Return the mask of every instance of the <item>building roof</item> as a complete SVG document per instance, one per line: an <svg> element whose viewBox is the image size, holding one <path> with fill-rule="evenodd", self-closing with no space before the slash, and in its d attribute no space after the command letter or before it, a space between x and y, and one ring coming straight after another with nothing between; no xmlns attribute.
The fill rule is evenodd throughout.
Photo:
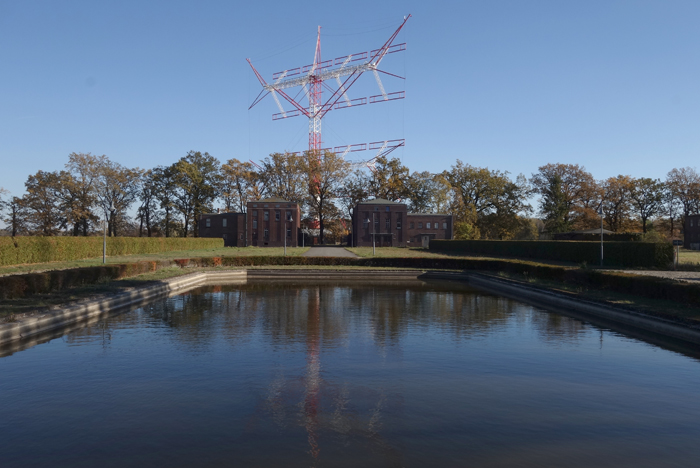
<svg viewBox="0 0 700 468"><path fill-rule="evenodd" d="M403 203L390 201L386 199L378 198L376 198L376 199L359 202L358 205L373 205L378 204L385 205L389 204L390 205L406 205Z"/></svg>

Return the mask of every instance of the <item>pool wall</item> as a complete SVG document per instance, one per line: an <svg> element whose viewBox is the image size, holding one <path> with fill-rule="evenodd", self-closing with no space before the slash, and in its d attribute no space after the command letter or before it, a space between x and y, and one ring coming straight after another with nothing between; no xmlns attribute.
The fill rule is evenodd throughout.
<svg viewBox="0 0 700 468"><path fill-rule="evenodd" d="M82 325L109 314L136 307L156 299L182 293L197 287L207 285L246 284L248 280L307 281L319 282L330 281L355 281L390 282L410 280L448 280L464 282L481 289L518 300L547 308L573 312L593 317L694 343L700 344L700 329L693 325L675 322L597 303L568 297L563 294L532 287L513 281L474 273L458 273L438 271L400 270L368 271L364 270L230 270L226 271L202 271L179 277L161 280L157 283L114 295L80 302L62 309L0 325L0 346L15 342L37 339L64 329Z"/></svg>

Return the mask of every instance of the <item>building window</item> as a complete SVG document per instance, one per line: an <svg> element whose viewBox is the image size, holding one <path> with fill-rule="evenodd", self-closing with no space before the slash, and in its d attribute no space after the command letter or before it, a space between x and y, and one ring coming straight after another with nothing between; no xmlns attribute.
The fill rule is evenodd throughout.
<svg viewBox="0 0 700 468"><path fill-rule="evenodd" d="M445 222L443 222L443 229L447 229L447 223Z"/></svg>
<svg viewBox="0 0 700 468"><path fill-rule="evenodd" d="M264 221L269 221L269 211L264 211Z"/></svg>
<svg viewBox="0 0 700 468"><path fill-rule="evenodd" d="M426 229L430 229L431 227L431 223L426 223Z"/></svg>
<svg viewBox="0 0 700 468"><path fill-rule="evenodd" d="M256 210L255 209L252 213L253 217L258 217L258 211Z"/></svg>
<svg viewBox="0 0 700 468"><path fill-rule="evenodd" d="M423 228L423 224L422 222L418 222L418 228L421 229Z"/></svg>
<svg viewBox="0 0 700 468"><path fill-rule="evenodd" d="M414 222L410 222L409 228L412 229L414 229L415 225Z"/></svg>
<svg viewBox="0 0 700 468"><path fill-rule="evenodd" d="M269 239L269 231L268 229L264 229L264 239Z"/></svg>
<svg viewBox="0 0 700 468"><path fill-rule="evenodd" d="M397 220L397 231L399 228L400 230L402 226L400 225L402 224L401 220Z"/></svg>
<svg viewBox="0 0 700 468"><path fill-rule="evenodd" d="M275 211L275 219L276 221L280 221L280 211L276 210L278 211Z"/></svg>
<svg viewBox="0 0 700 468"><path fill-rule="evenodd" d="M206 226L208 229L211 225L211 218L207 218L206 221Z"/></svg>
<svg viewBox="0 0 700 468"><path fill-rule="evenodd" d="M287 238L291 238L291 229L289 228L287 228Z"/></svg>
<svg viewBox="0 0 700 468"><path fill-rule="evenodd" d="M227 218L223 218L222 221L222 227L227 227Z"/></svg>
<svg viewBox="0 0 700 468"><path fill-rule="evenodd" d="M388 212L390 211L390 207L385 207L385 211Z"/></svg>
<svg viewBox="0 0 700 468"><path fill-rule="evenodd" d="M239 238L241 240L243 240L243 235L244 237L243 233L240 233Z"/></svg>
<svg viewBox="0 0 700 468"><path fill-rule="evenodd" d="M385 228L388 233L390 230L390 224L391 220L388 216L385 220Z"/></svg>
<svg viewBox="0 0 700 468"><path fill-rule="evenodd" d="M287 211L286 213L286 217L287 221L293 221L292 211Z"/></svg>
<svg viewBox="0 0 700 468"><path fill-rule="evenodd" d="M257 229L258 225L258 223L257 219L254 219L253 222L253 229Z"/></svg>
<svg viewBox="0 0 700 468"><path fill-rule="evenodd" d="M225 241L227 238L227 234L223 234L222 236Z"/></svg>

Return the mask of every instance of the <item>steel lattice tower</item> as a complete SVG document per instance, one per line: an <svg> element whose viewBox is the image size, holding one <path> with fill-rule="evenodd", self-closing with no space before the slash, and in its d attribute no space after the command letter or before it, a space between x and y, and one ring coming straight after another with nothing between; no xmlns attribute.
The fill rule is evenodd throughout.
<svg viewBox="0 0 700 468"><path fill-rule="evenodd" d="M303 115L309 119L309 151L319 155L326 150L332 150L344 156L350 152L369 150L378 150L376 157L385 155L405 144L405 140L389 140L330 148L323 148L322 139L322 119L331 110L395 100L405 98L405 91L389 93L385 91L379 73L385 74L403 79L399 76L380 70L379 65L386 55L406 50L406 43L393 44L397 36L412 15L407 15L401 24L381 47L371 51L339 57L333 60L321 61L321 29L319 25L313 64L274 73L272 82L268 84L252 64L250 59L246 59L263 87L263 89L248 109L253 107L270 93L281 112L273 115L273 120L283 119ZM352 99L348 97L347 92L363 73L368 71L373 73L381 94L374 96ZM285 90L301 86L308 101L308 108L289 96ZM295 108L290 111L285 111L279 99L278 94ZM324 85L333 93L327 100L323 102L323 89ZM334 90L324 82L334 80L338 87Z"/></svg>

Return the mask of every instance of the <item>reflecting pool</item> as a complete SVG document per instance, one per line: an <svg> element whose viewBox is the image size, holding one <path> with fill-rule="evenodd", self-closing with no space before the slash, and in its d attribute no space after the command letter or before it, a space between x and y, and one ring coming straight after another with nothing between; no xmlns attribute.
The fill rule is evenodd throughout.
<svg viewBox="0 0 700 468"><path fill-rule="evenodd" d="M203 288L124 313L50 341L0 358L0 467L304 466L489 467L687 467L700 465L700 353L677 343L662 345L457 284L412 282L391 284L255 284Z"/></svg>

